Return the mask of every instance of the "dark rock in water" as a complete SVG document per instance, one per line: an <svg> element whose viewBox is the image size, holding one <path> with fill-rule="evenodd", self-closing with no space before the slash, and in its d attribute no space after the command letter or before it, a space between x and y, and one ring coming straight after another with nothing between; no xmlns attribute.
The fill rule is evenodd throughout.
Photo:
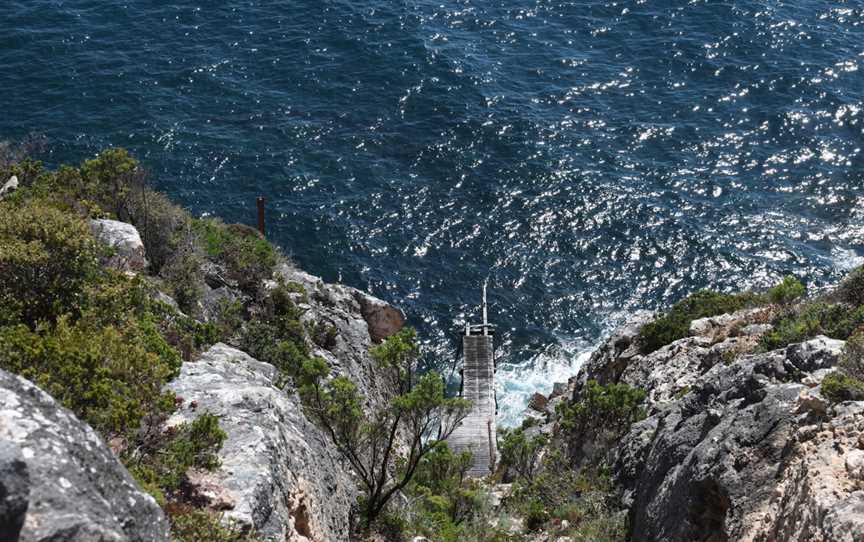
<svg viewBox="0 0 864 542"><path fill-rule="evenodd" d="M0 540L28 542L45 541L57 542L74 541L160 542L169 540L167 521L154 499L139 489L129 474L93 429L79 420L47 394L25 379L0 370ZM21 529L16 539L15 529Z"/></svg>
<svg viewBox="0 0 864 542"><path fill-rule="evenodd" d="M529 402L528 406L529 408L538 412L544 412L549 401L549 399L545 395L538 393L534 393Z"/></svg>

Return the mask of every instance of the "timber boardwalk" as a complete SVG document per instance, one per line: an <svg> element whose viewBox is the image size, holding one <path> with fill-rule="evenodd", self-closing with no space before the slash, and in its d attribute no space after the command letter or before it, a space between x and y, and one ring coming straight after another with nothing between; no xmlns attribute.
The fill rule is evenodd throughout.
<svg viewBox="0 0 864 542"><path fill-rule="evenodd" d="M453 432L448 439L449 446L456 453L470 451L473 455L473 461L467 476L480 477L490 474L495 468L497 452L496 423L496 405L494 385L495 366L492 327L487 323L486 306L486 294L484 285L483 298L483 325L466 326L465 333L462 337L464 360L462 372L462 397L472 402L471 412Z"/></svg>

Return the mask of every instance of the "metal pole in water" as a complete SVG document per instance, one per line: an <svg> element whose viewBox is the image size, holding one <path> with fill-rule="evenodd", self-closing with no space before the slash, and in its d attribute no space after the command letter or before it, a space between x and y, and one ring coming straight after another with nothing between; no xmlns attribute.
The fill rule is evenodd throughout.
<svg viewBox="0 0 864 542"><path fill-rule="evenodd" d="M258 230L263 238L265 236L265 197L257 197L257 206Z"/></svg>

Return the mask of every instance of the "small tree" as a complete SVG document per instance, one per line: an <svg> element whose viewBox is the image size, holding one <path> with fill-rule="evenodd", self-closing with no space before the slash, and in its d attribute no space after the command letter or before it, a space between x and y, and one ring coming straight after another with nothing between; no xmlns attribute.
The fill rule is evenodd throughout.
<svg viewBox="0 0 864 542"><path fill-rule="evenodd" d="M844 346L839 366L842 371L852 377L859 380L864 380L864 329L855 333L848 338Z"/></svg>
<svg viewBox="0 0 864 542"><path fill-rule="evenodd" d="M791 275L783 278L783 280L768 291L768 296L772 303L784 305L788 304L806 294L806 288L798 279Z"/></svg>
<svg viewBox="0 0 864 542"><path fill-rule="evenodd" d="M528 481L532 481L540 463L541 454L549 439L544 435L539 433L529 437L522 428L504 430L499 448L502 464L512 470L518 476Z"/></svg>
<svg viewBox="0 0 864 542"><path fill-rule="evenodd" d="M462 399L446 399L442 378L433 371L418 377L417 370L418 350L414 329L406 328L372 350L372 356L377 361L381 378L394 395L386 405L364 415L364 399L351 380L341 375L325 383L326 371L320 364L304 366L298 380L301 384L301 393L309 411L325 430L339 451L351 465L359 477L364 495L362 511L367 529L376 520L392 497L408 485L422 460L453 432L469 411L470 404Z"/></svg>

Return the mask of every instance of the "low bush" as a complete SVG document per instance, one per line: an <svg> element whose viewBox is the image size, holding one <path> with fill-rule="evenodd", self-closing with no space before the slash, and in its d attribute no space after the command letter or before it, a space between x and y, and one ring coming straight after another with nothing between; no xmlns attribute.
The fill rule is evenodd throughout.
<svg viewBox="0 0 864 542"><path fill-rule="evenodd" d="M444 442L439 442L418 464L413 479L406 489L405 494L413 505L406 515L407 520L406 531L409 536L418 534L432 537L443 542L458 542L463 540L463 525L477 513L481 503L478 483L466 476L472 462L470 451L455 455Z"/></svg>
<svg viewBox="0 0 864 542"><path fill-rule="evenodd" d="M840 284L835 293L840 302L855 306L859 306L864 305L864 265L852 271Z"/></svg>
<svg viewBox="0 0 864 542"><path fill-rule="evenodd" d="M677 303L665 314L641 328L639 338L639 346L642 353L647 354L655 351L664 346L684 337L688 336L690 325L693 320L737 311L750 306L755 306L764 302L763 298L757 294L747 293L732 295L722 294L708 290L700 290Z"/></svg>
<svg viewBox="0 0 864 542"><path fill-rule="evenodd" d="M549 438L539 433L532 436L527 435L523 428L504 429L499 438L498 450L500 457L500 467L524 479L532 480L540 465L540 455Z"/></svg>
<svg viewBox="0 0 864 542"><path fill-rule="evenodd" d="M4 307L6 324L18 320L33 328L41 321L54 321L64 312L77 310L79 300L86 285L95 281L100 272L99 259L102 252L92 236L87 222L72 214L63 212L41 202L28 202L18 206L0 202L0 306Z"/></svg>
<svg viewBox="0 0 864 542"><path fill-rule="evenodd" d="M762 337L761 346L766 350L772 350L784 347L790 344L802 342L818 335L825 335L831 338L845 340L860 326L864 323L864 307L855 307L840 303L831 304L819 301L804 304L787 311L778 316L773 323L773 329Z"/></svg>
<svg viewBox="0 0 864 542"><path fill-rule="evenodd" d="M194 508L190 506L174 506L169 508L169 514L171 522L171 533L173 542L253 542L259 539L253 534L244 532L243 526L224 522L221 514Z"/></svg>
<svg viewBox="0 0 864 542"><path fill-rule="evenodd" d="M573 540L618 542L626 539L626 528L610 482L606 475L592 470L576 471L566 464L556 450L551 450L537 476L533 480L521 479L514 483L513 490L506 503L507 508L523 518L526 528L530 531L544 530L553 538L568 536ZM566 528L561 526L565 520L570 524Z"/></svg>
<svg viewBox="0 0 864 542"><path fill-rule="evenodd" d="M858 379L848 375L840 371L835 371L825 376L821 384L821 391L831 402L840 402L852 400L864 400L864 381Z"/></svg>
<svg viewBox="0 0 864 542"><path fill-rule="evenodd" d="M586 464L600 464L606 453L628 431L631 424L643 418L645 413L641 405L646 395L644 391L622 383L603 386L590 379L576 402L570 403L561 403L556 408L560 430L568 446L569 455L574 465Z"/></svg>
<svg viewBox="0 0 864 542"><path fill-rule="evenodd" d="M770 289L767 295L771 302L777 304L788 304L795 300L804 296L806 292L806 288L798 279L793 276L786 276L780 283Z"/></svg>
<svg viewBox="0 0 864 542"><path fill-rule="evenodd" d="M310 333L312 341L318 346L326 350L332 350L336 344L337 331L336 327L323 321L316 321L315 323L310 325Z"/></svg>
<svg viewBox="0 0 864 542"><path fill-rule="evenodd" d="M864 331L858 331L848 338L844 346L839 366L843 372L854 378L864 381Z"/></svg>
<svg viewBox="0 0 864 542"><path fill-rule="evenodd" d="M188 239L178 246L175 253L167 259L160 272L160 276L164 281L171 296L177 303L181 310L189 314L199 313L198 304L202 297L205 287L203 268L204 259L193 239Z"/></svg>
<svg viewBox="0 0 864 542"><path fill-rule="evenodd" d="M207 255L225 267L228 279L236 282L243 290L255 293L263 280L270 277L278 261L278 255L274 247L252 228L237 224L227 225L216 219L195 220L194 227L200 236Z"/></svg>
<svg viewBox="0 0 864 542"><path fill-rule="evenodd" d="M94 328L83 322L72 323L65 316L54 325L43 324L34 331L23 325L0 328L0 367L25 377L37 384L97 430L108 440L116 436L131 437L136 434L146 416L171 411L174 403L173 395L162 391L163 386L179 371L180 357L164 340L152 324L133 320L120 325Z"/></svg>
<svg viewBox="0 0 864 542"><path fill-rule="evenodd" d="M180 493L189 468L212 470L220 465L217 454L227 435L219 426L218 418L206 412L191 423L184 423L163 433L152 435L150 439L125 454L123 459L130 471L143 487L155 497L163 507L169 500L182 501L183 497Z"/></svg>
<svg viewBox="0 0 864 542"><path fill-rule="evenodd" d="M592 430L601 430L619 435L627 432L631 424L643 418L645 413L641 405L646 396L646 392L623 383L603 385L589 379L578 400L570 404L562 403L556 408L561 429L566 432L580 434Z"/></svg>

